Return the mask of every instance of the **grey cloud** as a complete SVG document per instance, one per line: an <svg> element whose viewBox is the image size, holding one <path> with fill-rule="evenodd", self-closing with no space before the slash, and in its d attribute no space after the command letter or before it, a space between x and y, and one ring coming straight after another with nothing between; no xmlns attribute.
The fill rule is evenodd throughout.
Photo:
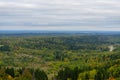
<svg viewBox="0 0 120 80"><path fill-rule="evenodd" d="M10 0L12 1L6 0L0 0L0 18L1 18L0 22L0 26L28 26L28 28L32 26L34 29L38 29L38 27L42 28L44 26L51 27L53 30L53 26L57 28L58 27L62 29L66 28L70 29L72 29L67 27L78 26L79 28L80 29L87 29L85 28L81 28L87 26L88 30L90 27L90 30L93 26L99 28L108 28L117 26L117 30L119 28L120 24L120 2L119 0L44 0L46 1L40 0ZM63 26L65 27L62 27Z"/></svg>

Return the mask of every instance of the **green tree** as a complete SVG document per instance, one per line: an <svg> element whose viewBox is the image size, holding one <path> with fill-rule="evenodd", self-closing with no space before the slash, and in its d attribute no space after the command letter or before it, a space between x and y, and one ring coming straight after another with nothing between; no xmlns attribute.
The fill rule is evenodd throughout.
<svg viewBox="0 0 120 80"><path fill-rule="evenodd" d="M15 68L7 68L5 71L5 73L11 75L13 78L15 74L14 69Z"/></svg>
<svg viewBox="0 0 120 80"><path fill-rule="evenodd" d="M35 72L35 79L38 80L48 80L48 78L45 72L38 69L36 69Z"/></svg>

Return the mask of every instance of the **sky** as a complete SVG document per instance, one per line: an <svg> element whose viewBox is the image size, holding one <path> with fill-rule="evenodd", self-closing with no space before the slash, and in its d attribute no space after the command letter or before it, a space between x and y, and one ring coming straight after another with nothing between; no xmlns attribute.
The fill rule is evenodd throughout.
<svg viewBox="0 0 120 80"><path fill-rule="evenodd" d="M0 0L0 30L65 30L72 31L70 30L77 31L85 30L85 31L89 30L96 31L94 30L107 31L120 31L120 0Z"/></svg>

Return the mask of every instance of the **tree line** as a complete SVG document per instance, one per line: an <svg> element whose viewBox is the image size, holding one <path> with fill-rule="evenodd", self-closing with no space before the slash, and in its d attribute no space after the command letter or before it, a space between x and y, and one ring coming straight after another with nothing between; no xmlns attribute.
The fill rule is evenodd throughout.
<svg viewBox="0 0 120 80"><path fill-rule="evenodd" d="M0 70L0 80L48 80L47 74L42 70L38 69L22 68L18 68L18 69L13 68L9 68L1 67Z"/></svg>

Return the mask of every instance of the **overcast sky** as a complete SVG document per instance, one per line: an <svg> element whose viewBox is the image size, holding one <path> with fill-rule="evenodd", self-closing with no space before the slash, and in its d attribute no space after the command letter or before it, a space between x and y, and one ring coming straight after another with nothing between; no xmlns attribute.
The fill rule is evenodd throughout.
<svg viewBox="0 0 120 80"><path fill-rule="evenodd" d="M120 31L120 0L0 0L0 30L101 30L112 31L112 30L116 31Z"/></svg>

